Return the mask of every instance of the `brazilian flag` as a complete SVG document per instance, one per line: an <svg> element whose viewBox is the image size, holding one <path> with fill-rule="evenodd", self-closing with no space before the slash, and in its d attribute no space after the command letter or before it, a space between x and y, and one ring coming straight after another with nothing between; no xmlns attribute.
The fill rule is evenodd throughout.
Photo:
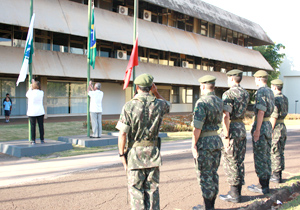
<svg viewBox="0 0 300 210"><path fill-rule="evenodd" d="M88 56L90 60L90 64L93 68L94 70L95 66L96 50L96 34L94 22L94 5L93 5L91 13L91 24L90 28L91 26L90 41L90 46L88 54Z"/></svg>

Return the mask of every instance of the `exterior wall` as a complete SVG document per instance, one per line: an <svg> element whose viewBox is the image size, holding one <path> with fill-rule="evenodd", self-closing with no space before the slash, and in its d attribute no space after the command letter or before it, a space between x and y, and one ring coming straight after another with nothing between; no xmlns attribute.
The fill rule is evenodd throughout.
<svg viewBox="0 0 300 210"><path fill-rule="evenodd" d="M300 78L300 76L296 76L290 77L285 76L283 79L284 85L282 92L288 98L289 102L289 108L288 112L294 114L292 113L300 114L300 96L299 92L300 88L300 82L299 84ZM294 102L297 100L298 100L298 102ZM295 107L297 104L297 108Z"/></svg>
<svg viewBox="0 0 300 210"><path fill-rule="evenodd" d="M125 91L123 91L123 86L118 83L101 83L101 92L102 90L104 94L103 99L103 114L106 115L120 114L123 106L125 103Z"/></svg>
<svg viewBox="0 0 300 210"><path fill-rule="evenodd" d="M193 104L172 104L171 107L171 111L170 111L171 113L184 112L188 112L192 113L193 109Z"/></svg>

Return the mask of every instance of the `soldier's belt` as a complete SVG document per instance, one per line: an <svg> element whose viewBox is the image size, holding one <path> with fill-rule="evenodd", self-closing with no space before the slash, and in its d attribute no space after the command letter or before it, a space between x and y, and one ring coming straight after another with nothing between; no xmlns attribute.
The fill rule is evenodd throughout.
<svg viewBox="0 0 300 210"><path fill-rule="evenodd" d="M264 120L262 121L270 121L270 117L266 117L262 119ZM255 115L254 120L255 121L257 121L257 117Z"/></svg>
<svg viewBox="0 0 300 210"><path fill-rule="evenodd" d="M217 131L206 131L202 132L201 130L200 138L205 137L211 136L215 136L219 134L218 133Z"/></svg>
<svg viewBox="0 0 300 210"><path fill-rule="evenodd" d="M158 146L158 141L156 140L142 140L140 141L129 141L128 146L128 148L132 148L140 146L144 147L149 146Z"/></svg>
<svg viewBox="0 0 300 210"><path fill-rule="evenodd" d="M276 120L276 124L283 123L284 123L284 119L280 119L282 120Z"/></svg>
<svg viewBox="0 0 300 210"><path fill-rule="evenodd" d="M240 122L238 123L243 123L243 119L233 119L235 120L231 120L230 123L235 123Z"/></svg>

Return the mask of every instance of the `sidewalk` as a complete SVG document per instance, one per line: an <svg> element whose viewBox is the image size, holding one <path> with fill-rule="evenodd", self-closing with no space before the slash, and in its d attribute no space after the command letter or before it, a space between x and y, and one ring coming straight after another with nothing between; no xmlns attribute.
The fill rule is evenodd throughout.
<svg viewBox="0 0 300 210"><path fill-rule="evenodd" d="M44 161L39 161L29 158L23 158L16 160L11 160L0 163L0 187L8 186L36 180L53 178L75 172L80 171L102 168L113 165L117 164L121 164L120 160L118 156L118 150L76 156L52 159ZM183 140L179 141L167 142L162 144L162 150L161 155L164 156L183 153L190 150L191 144L191 140ZM289 126L288 131L299 131L299 126ZM248 143L252 142L250 141L251 137L249 132L247 132Z"/></svg>

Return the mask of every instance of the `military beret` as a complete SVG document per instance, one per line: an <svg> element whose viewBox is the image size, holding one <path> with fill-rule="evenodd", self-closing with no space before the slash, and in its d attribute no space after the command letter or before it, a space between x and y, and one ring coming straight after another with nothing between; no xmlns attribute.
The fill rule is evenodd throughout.
<svg viewBox="0 0 300 210"><path fill-rule="evenodd" d="M134 80L134 84L138 85L142 87L148 87L152 86L152 85L154 78L152 75L148 74L144 73L146 74L142 74L135 78L137 79Z"/></svg>
<svg viewBox="0 0 300 210"><path fill-rule="evenodd" d="M217 78L211 75L206 75L202 77L197 80L201 83L214 83L216 79Z"/></svg>
<svg viewBox="0 0 300 210"><path fill-rule="evenodd" d="M243 71L236 69L234 69L226 73L228 77L229 76L241 76L243 72Z"/></svg>
<svg viewBox="0 0 300 210"><path fill-rule="evenodd" d="M283 86L283 84L282 80L278 79L274 79L276 80L272 80L271 83L271 84L276 85Z"/></svg>
<svg viewBox="0 0 300 210"><path fill-rule="evenodd" d="M263 70L260 70L258 71L252 76L257 77L268 77L268 73L267 72Z"/></svg>

